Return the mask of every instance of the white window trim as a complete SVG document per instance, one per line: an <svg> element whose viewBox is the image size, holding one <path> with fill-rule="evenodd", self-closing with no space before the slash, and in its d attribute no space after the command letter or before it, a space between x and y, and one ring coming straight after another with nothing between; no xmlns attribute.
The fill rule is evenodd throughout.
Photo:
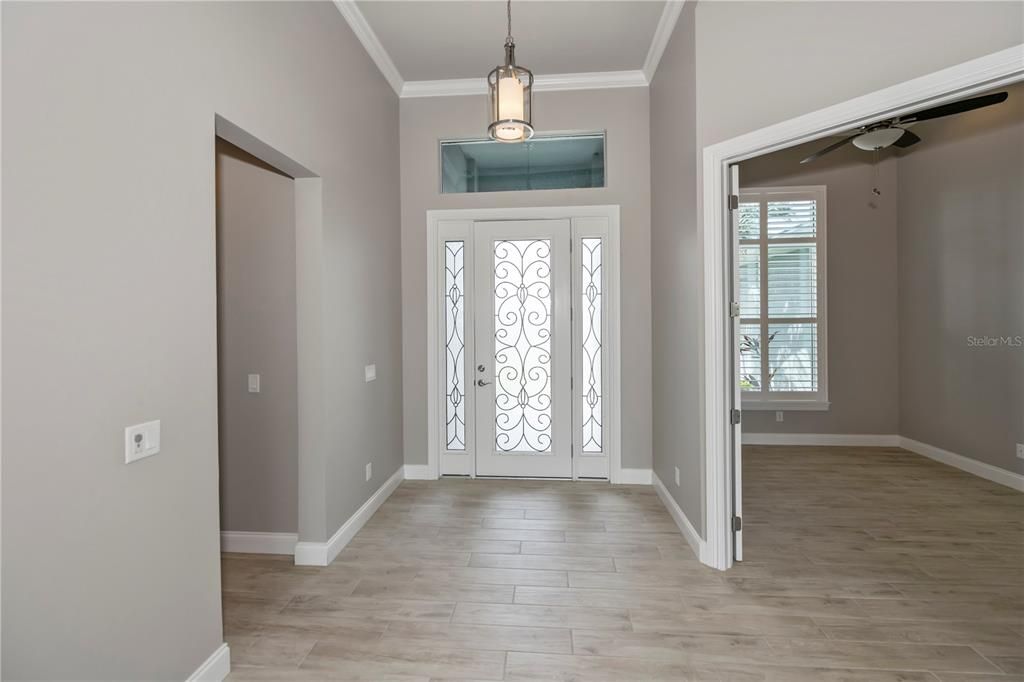
<svg viewBox="0 0 1024 682"><path fill-rule="evenodd" d="M818 391L814 394L791 392L759 392L755 394L746 391L741 394L742 408L746 410L783 411L828 411L830 407L828 387L827 279L827 187L823 185L793 186L740 188L740 203L755 201L767 201L772 198L813 199L816 203L817 218L815 239L817 260L817 295ZM760 251L761 257L761 317L768 323L766 282L768 275L766 266L768 240L764 229L767 213L766 208L761 211Z"/></svg>

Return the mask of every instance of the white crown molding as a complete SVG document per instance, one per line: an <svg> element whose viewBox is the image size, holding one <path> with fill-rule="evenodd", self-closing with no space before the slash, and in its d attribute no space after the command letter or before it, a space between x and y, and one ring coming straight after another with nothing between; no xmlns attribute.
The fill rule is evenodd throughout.
<svg viewBox="0 0 1024 682"><path fill-rule="evenodd" d="M405 81L392 60L354 0L334 0L334 4L385 78L397 94L403 98L476 95L486 93L486 78ZM642 70L631 70L540 75L535 76L534 91L560 91L636 87L649 86L686 0L668 0L658 23Z"/></svg>
<svg viewBox="0 0 1024 682"><path fill-rule="evenodd" d="M335 5L385 78L397 94L401 94L404 85L404 81L395 65L373 30L357 6L354 0L334 0Z"/></svg>
<svg viewBox="0 0 1024 682"><path fill-rule="evenodd" d="M658 24L654 33L651 44L642 69L648 83L652 81L664 52L667 46L683 8L686 0L667 0Z"/></svg>
<svg viewBox="0 0 1024 682"><path fill-rule="evenodd" d="M649 83L643 72L638 70L629 71L593 72L541 75L535 76L534 91L559 91L638 87L646 87ZM406 81L399 95L403 98L479 95L487 93L487 83L485 78L472 78L468 79L454 79L415 81Z"/></svg>

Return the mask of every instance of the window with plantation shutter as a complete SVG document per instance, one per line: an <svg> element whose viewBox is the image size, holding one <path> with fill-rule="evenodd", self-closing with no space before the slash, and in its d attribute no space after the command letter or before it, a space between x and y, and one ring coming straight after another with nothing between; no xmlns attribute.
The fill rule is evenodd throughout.
<svg viewBox="0 0 1024 682"><path fill-rule="evenodd" d="M740 376L744 407L750 409L827 409L825 286L826 187L822 186L744 189L739 193L737 276L739 311Z"/></svg>

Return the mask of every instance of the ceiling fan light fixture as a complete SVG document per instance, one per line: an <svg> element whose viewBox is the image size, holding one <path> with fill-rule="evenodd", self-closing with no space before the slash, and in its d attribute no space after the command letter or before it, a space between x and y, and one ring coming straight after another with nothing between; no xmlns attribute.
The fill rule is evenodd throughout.
<svg viewBox="0 0 1024 682"><path fill-rule="evenodd" d="M505 45L505 62L491 71L487 76L490 111L490 122L488 128L488 137L499 142L512 143L522 142L531 138L535 132L532 126L532 90L534 78L531 71L515 64L515 44L511 34L511 0L507 1L508 30Z"/></svg>
<svg viewBox="0 0 1024 682"><path fill-rule="evenodd" d="M895 127L886 127L867 132L854 138L852 142L857 148L868 151L873 151L889 147L902 137L905 131L901 128Z"/></svg>

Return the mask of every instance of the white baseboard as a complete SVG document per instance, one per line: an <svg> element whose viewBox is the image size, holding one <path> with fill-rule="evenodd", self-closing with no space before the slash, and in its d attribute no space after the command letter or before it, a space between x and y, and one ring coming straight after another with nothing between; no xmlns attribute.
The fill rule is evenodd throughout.
<svg viewBox="0 0 1024 682"><path fill-rule="evenodd" d="M230 651L227 643L223 643L187 678L186 682L221 682L227 677L230 672Z"/></svg>
<svg viewBox="0 0 1024 682"><path fill-rule="evenodd" d="M651 485L652 481L652 469L621 468L618 477L615 483L620 484L630 484Z"/></svg>
<svg viewBox="0 0 1024 682"><path fill-rule="evenodd" d="M404 467L404 476L406 480L436 480L437 477L432 475L428 465L412 465L406 464Z"/></svg>
<svg viewBox="0 0 1024 682"><path fill-rule="evenodd" d="M933 460L940 462L996 483L1024 492L1024 475L981 462L925 443L904 437L900 437L900 447Z"/></svg>
<svg viewBox="0 0 1024 682"><path fill-rule="evenodd" d="M742 438L743 445L841 446L878 447L899 447L900 437L896 435L854 434L783 433L743 433Z"/></svg>
<svg viewBox="0 0 1024 682"><path fill-rule="evenodd" d="M242 553L294 555L299 536L295 533L278 533L235 531L221 531L221 551Z"/></svg>
<svg viewBox="0 0 1024 682"><path fill-rule="evenodd" d="M656 474L652 472L652 481L654 488L662 502L667 509L686 540L699 560L706 563L706 551L704 542L687 517Z"/></svg>
<svg viewBox="0 0 1024 682"><path fill-rule="evenodd" d="M327 542L298 542L295 546L295 565L328 566L375 512L387 499L404 479L404 466L399 469L339 528Z"/></svg>

